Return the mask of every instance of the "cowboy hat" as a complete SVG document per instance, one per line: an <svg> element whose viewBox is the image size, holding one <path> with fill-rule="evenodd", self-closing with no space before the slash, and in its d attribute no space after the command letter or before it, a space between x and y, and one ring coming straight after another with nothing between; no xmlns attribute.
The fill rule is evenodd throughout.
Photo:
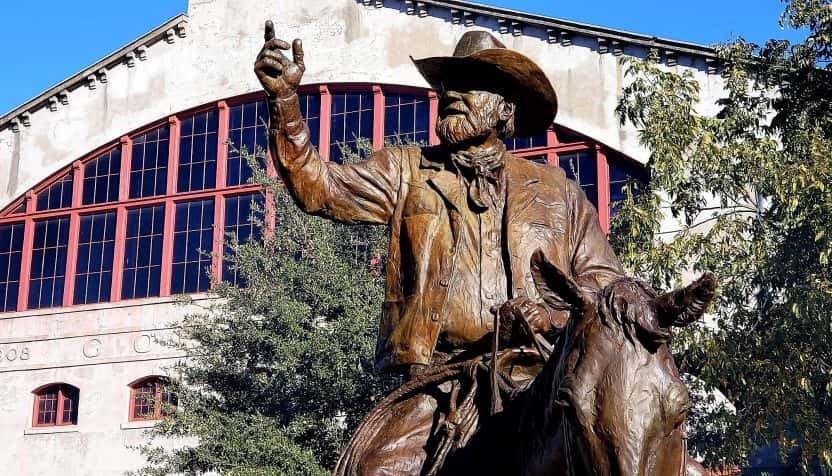
<svg viewBox="0 0 832 476"><path fill-rule="evenodd" d="M557 97L552 85L540 67L529 58L515 51L511 50L487 31L471 31L465 33L459 40L452 56L430 57L422 59L411 59L421 74L434 89L440 92L447 90L462 91L481 90L499 94L516 105L515 124L515 132L517 136L528 136L542 133L554 120L557 110Z"/></svg>

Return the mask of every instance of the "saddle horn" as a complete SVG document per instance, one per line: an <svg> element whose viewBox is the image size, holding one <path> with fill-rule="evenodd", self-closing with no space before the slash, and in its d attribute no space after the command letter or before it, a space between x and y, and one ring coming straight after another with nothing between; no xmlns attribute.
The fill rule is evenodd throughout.
<svg viewBox="0 0 832 476"><path fill-rule="evenodd" d="M685 287L663 294L656 299L656 309L660 326L665 327L675 326L683 327L701 318L714 298L716 291L716 279L712 273L707 272L694 282Z"/></svg>

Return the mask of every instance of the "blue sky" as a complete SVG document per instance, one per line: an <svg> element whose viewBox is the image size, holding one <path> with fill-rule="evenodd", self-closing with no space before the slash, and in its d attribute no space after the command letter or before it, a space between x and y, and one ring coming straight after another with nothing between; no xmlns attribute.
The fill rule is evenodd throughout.
<svg viewBox="0 0 832 476"><path fill-rule="evenodd" d="M4 74L0 75L0 115L8 111L144 33L187 8L187 0L147 0L139 1L85 0L81 2L50 0L30 0L25 1L5 1L0 18L0 63ZM781 0L597 0L584 2L555 0L480 0L479 2L507 8L663 37L708 45L741 36L751 41L762 42L771 37L795 40L802 36L798 32L780 30L777 21L782 10Z"/></svg>

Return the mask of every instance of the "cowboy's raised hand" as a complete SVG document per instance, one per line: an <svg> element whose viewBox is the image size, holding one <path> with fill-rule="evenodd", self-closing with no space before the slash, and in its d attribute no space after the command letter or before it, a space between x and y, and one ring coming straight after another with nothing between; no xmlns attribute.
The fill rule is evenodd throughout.
<svg viewBox="0 0 832 476"><path fill-rule="evenodd" d="M290 46L286 41L275 38L273 21L269 20L265 23L264 44L256 60L254 70L263 87L270 97L285 98L295 93L299 85L305 69L303 49L301 39L295 39L291 46L293 57L291 61L280 50L289 50Z"/></svg>

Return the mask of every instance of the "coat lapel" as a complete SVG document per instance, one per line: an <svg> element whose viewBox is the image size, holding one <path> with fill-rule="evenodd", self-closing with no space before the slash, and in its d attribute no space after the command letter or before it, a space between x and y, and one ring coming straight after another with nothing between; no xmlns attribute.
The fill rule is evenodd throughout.
<svg viewBox="0 0 832 476"><path fill-rule="evenodd" d="M507 186L506 207L504 219L504 235L509 256L507 273L511 278L510 298L530 295L525 278L529 275L530 263L525 261L523 257L531 253L523 253L523 237L526 232L525 225L532 221L533 217L529 217L528 213L538 195L539 176L529 163L522 159L509 155L506 160L506 182Z"/></svg>
<svg viewBox="0 0 832 476"><path fill-rule="evenodd" d="M506 163L506 181L507 185L506 222L510 227L512 223L522 222L523 214L532 204L538 193L538 188L536 185L541 181L535 172L525 160L516 158L512 156L508 156Z"/></svg>
<svg viewBox="0 0 832 476"><path fill-rule="evenodd" d="M447 170L440 170L428 180L445 199L451 205L458 211L462 209L466 206L466 196L465 191L456 174Z"/></svg>

